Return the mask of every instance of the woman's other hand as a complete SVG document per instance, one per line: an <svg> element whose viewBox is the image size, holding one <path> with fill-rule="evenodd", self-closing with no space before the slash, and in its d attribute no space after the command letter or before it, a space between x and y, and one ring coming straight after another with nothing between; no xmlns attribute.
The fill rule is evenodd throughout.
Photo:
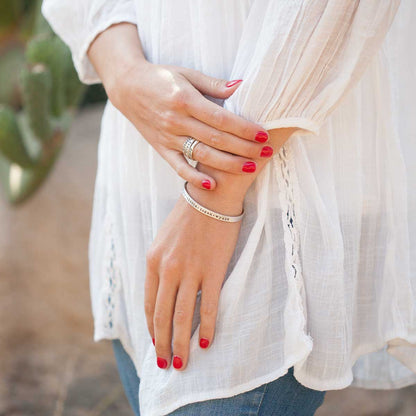
<svg viewBox="0 0 416 416"><path fill-rule="evenodd" d="M145 284L145 301L144 306L149 332L155 343L157 364L160 368L169 368L171 361L177 370L185 370L188 361L192 324L198 290L201 290L199 343L203 349L213 343L218 305L220 293L227 269L237 241L241 223L226 223L204 215L193 208L181 197L161 227L147 255L147 268ZM230 215L240 215L243 203L230 203L222 205L220 212Z"/></svg>
<svg viewBox="0 0 416 416"><path fill-rule="evenodd" d="M236 245L241 223L226 223L204 215L193 208L180 196L178 201L160 229L147 254L147 267L145 285L145 312L149 332L155 343L158 366L168 369L173 359L174 367L183 364L178 370L183 370L188 362L191 331L197 292L201 289L201 300L200 311L201 319L199 337L201 347L213 343L219 296L228 266ZM237 215L241 213L246 192L268 162L264 160L259 163L259 169L252 175L235 175L215 170L202 164L198 165L198 169L203 169L219 177L219 185L215 191L207 193L189 183L187 189L192 198L207 208L228 215ZM277 153L281 147L294 132L293 128L270 130L270 144ZM173 349L171 346L173 334Z"/></svg>
<svg viewBox="0 0 416 416"><path fill-rule="evenodd" d="M181 177L200 189L215 189L216 181L212 176L197 170L188 163L182 153L182 146L188 136L194 137L201 142L194 149L193 158L205 165L231 174L250 175L255 171L257 166L256 160L269 159L273 152L272 148L264 143L268 138L267 131L257 124L246 120L238 116L206 98L203 94L224 100L232 95L240 85L239 80L229 82L211 77L193 69L170 65L158 65L150 63L145 59L135 25L122 23L110 27L99 35L91 45L88 54L103 82L110 100L135 126L143 136L154 148L175 170Z"/></svg>

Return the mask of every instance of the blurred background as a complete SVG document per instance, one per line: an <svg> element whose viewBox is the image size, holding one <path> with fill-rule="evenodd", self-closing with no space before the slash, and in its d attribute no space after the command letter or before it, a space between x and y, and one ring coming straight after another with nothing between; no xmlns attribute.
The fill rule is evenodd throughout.
<svg viewBox="0 0 416 416"><path fill-rule="evenodd" d="M109 341L93 342L93 325L90 304L88 274L88 241L97 161L96 157L101 117L106 96L102 85L87 87L79 83L68 48L56 37L40 14L40 0L0 0L0 307L0 416L67 416L132 415L121 385ZM416 416L416 385L399 390L381 391L351 388L327 393L325 402L316 416Z"/></svg>

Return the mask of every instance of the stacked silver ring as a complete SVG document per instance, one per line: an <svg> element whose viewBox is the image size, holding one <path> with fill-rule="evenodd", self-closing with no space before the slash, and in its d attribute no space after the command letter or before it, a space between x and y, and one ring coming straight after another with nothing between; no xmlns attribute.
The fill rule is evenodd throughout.
<svg viewBox="0 0 416 416"><path fill-rule="evenodd" d="M201 142L197 140L192 137L188 137L185 141L183 145L183 153L185 157L191 160L196 160L194 159L193 158L193 151L197 144Z"/></svg>

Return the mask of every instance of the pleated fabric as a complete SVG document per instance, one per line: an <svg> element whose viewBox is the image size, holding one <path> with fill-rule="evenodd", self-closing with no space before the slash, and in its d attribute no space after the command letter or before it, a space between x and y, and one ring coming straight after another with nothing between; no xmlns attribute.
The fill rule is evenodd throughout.
<svg viewBox="0 0 416 416"><path fill-rule="evenodd" d="M157 368L155 351L147 329L143 306L146 251L181 193L183 182L129 121L107 101L101 127L89 249L91 296L95 327L94 340L119 338L134 362L141 381L138 395L142 416L166 415L186 403L235 395L281 377L292 365L298 382L318 390L340 389L352 385L369 388L393 389L416 383L416 117L416 51L412 43L416 36L416 4L411 0L398 1L215 0L133 0L115 1L93 0L44 0L42 11L55 31L70 46L77 71L84 83L101 82L85 53L93 38L112 23L127 21L136 24L146 57L150 62L191 67L214 77L244 80L232 96L220 105L267 128L296 127L297 131L259 174L245 197L245 214L235 252L230 262L220 298L215 337L209 349L203 351L198 344L200 293L194 316L188 368L183 372Z"/></svg>

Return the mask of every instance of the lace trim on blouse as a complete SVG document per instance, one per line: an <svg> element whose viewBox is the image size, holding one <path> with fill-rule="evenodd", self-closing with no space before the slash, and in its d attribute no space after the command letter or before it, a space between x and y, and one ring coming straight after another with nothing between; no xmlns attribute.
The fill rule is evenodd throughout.
<svg viewBox="0 0 416 416"><path fill-rule="evenodd" d="M296 222L296 201L298 201L296 189L298 185L294 162L290 145L288 146L282 146L277 156L273 158L274 167L277 175L279 186L279 198L282 209L282 219L284 231L284 238L286 254L285 257L285 267L289 286L293 286L293 282L296 288L295 292L296 302L301 313L300 324L301 329L311 346L313 341L307 331L306 324L307 320L306 297L299 255L300 246L299 239L299 233Z"/></svg>
<svg viewBox="0 0 416 416"><path fill-rule="evenodd" d="M103 294L104 306L105 313L104 314L104 327L108 330L113 330L115 324L116 302L117 293L119 292L121 284L121 276L116 249L114 233L114 225L112 220L107 217L105 234L106 236L107 246L105 259L107 264L105 269L106 273L105 278L105 282Z"/></svg>

